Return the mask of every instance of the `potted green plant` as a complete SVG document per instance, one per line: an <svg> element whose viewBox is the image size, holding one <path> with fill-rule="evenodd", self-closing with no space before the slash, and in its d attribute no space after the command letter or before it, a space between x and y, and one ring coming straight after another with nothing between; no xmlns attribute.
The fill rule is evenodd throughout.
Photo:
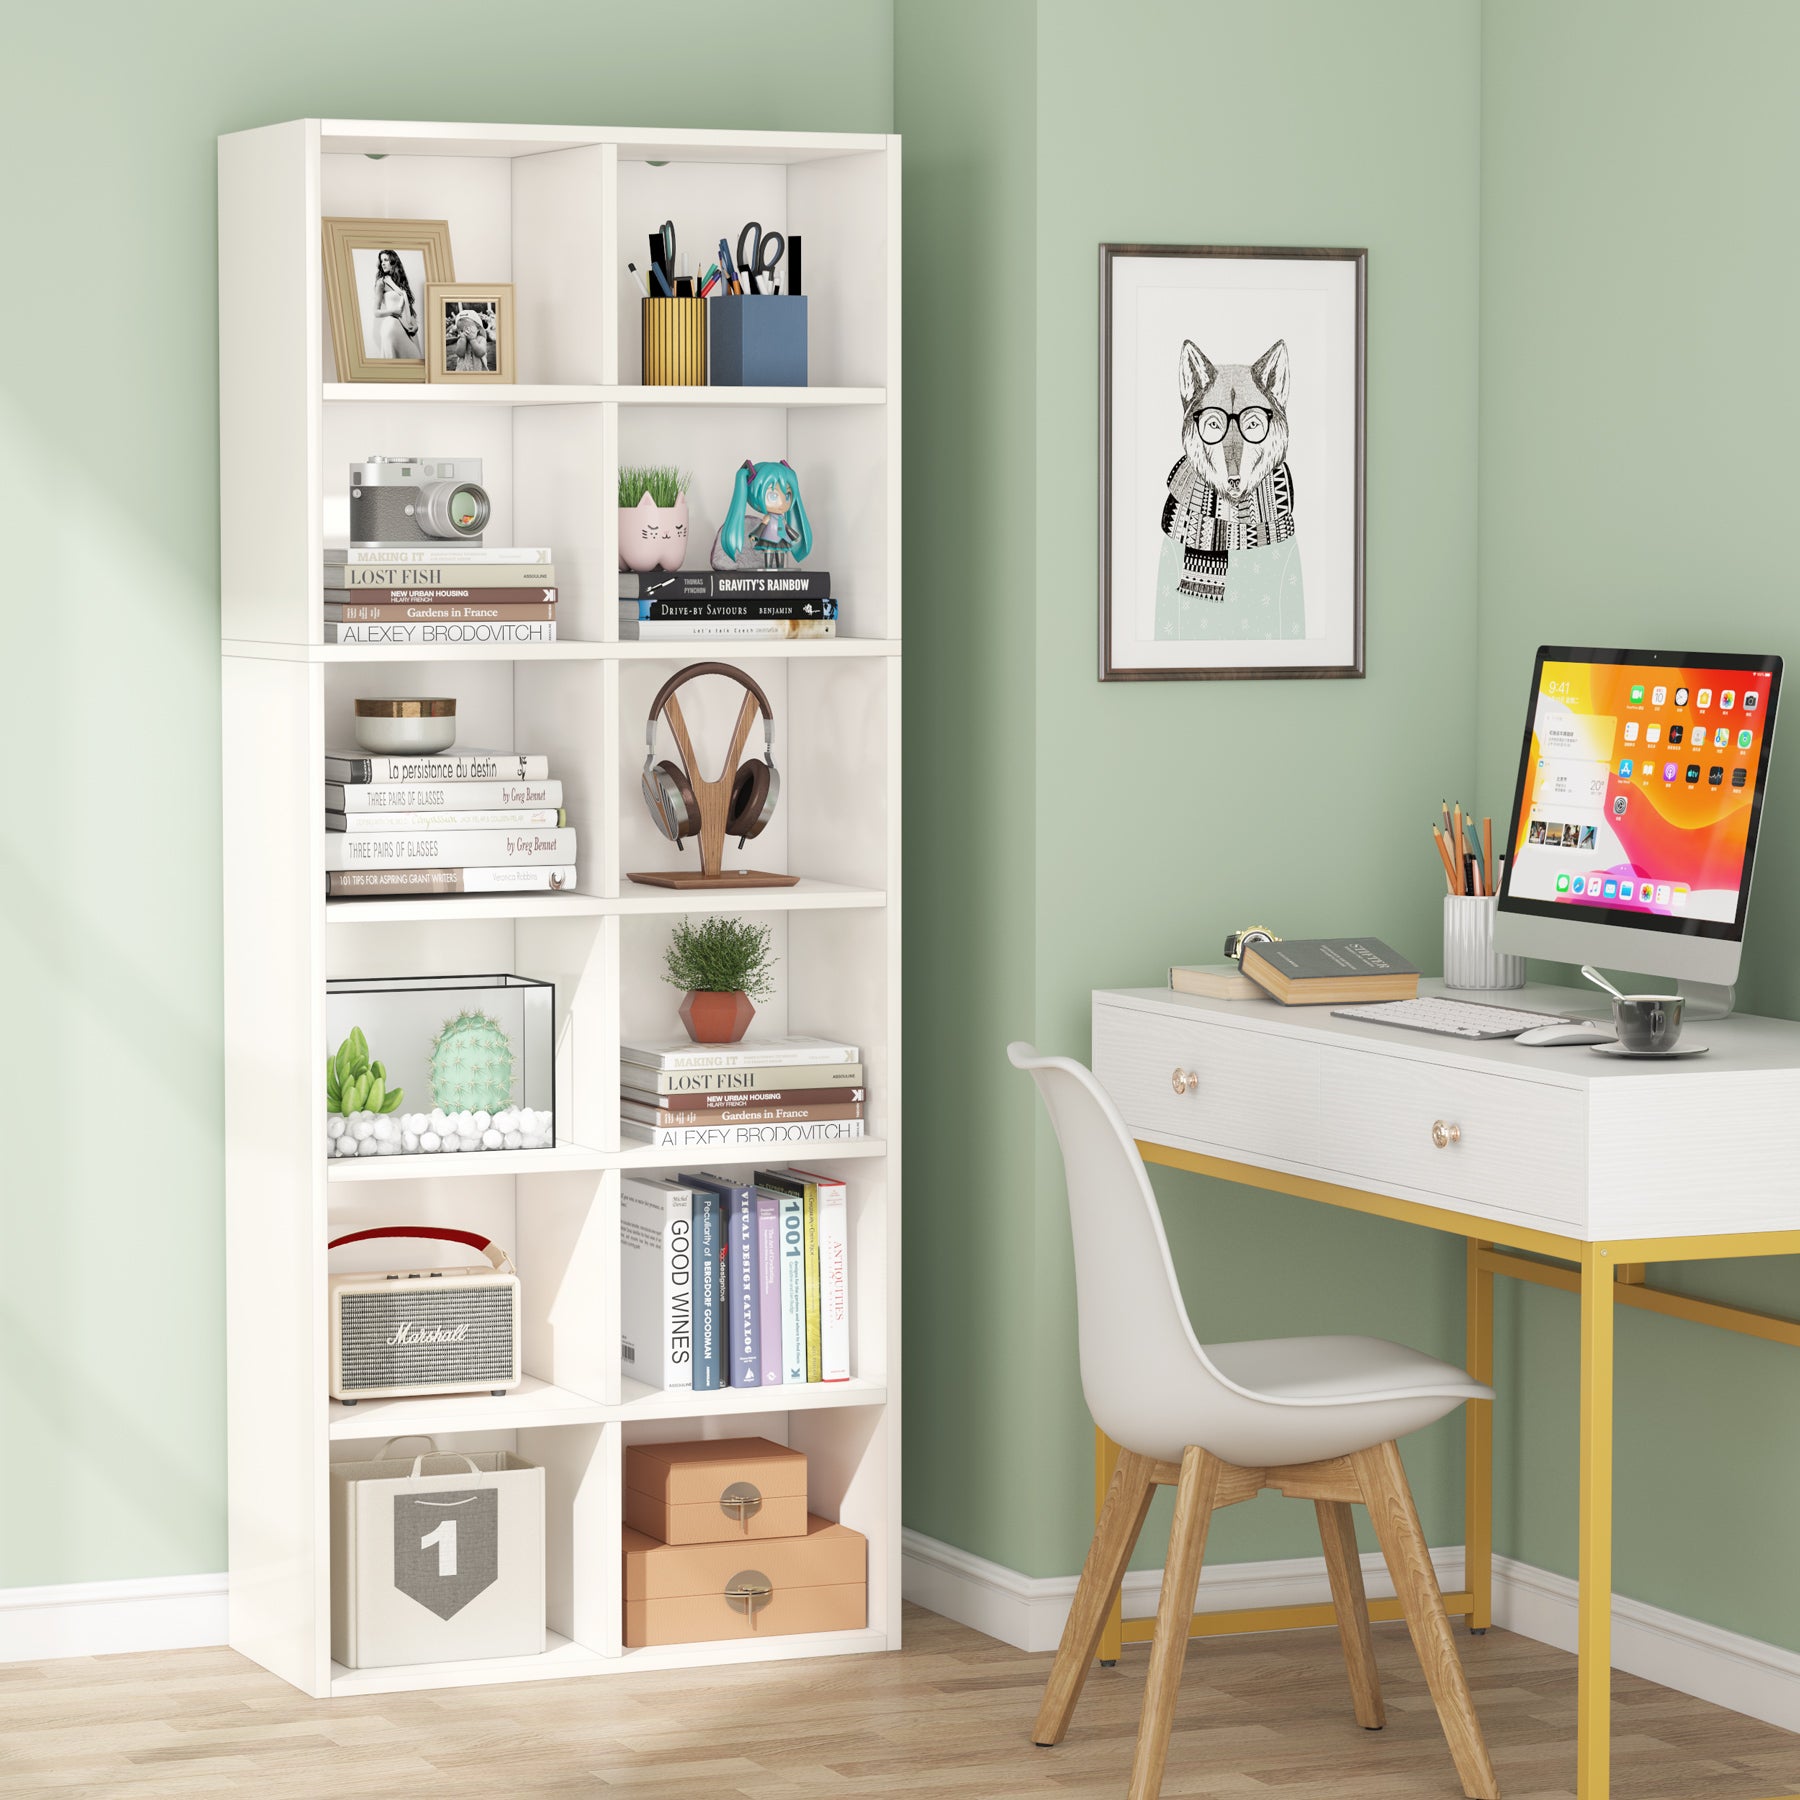
<svg viewBox="0 0 1800 1800"><path fill-rule="evenodd" d="M621 568L643 574L660 568L674 572L682 567L688 531L687 491L692 477L673 466L622 466L618 475L618 542Z"/></svg>
<svg viewBox="0 0 1800 1800"><path fill-rule="evenodd" d="M685 918L676 924L665 954L665 980L686 993L678 1013L692 1040L702 1043L733 1043L741 1039L755 1014L754 1001L767 998L774 988L769 927L727 916L713 916L697 922Z"/></svg>

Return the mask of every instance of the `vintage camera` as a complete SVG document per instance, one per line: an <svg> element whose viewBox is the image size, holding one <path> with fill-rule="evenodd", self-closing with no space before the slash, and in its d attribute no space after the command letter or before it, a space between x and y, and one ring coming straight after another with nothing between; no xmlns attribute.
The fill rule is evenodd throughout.
<svg viewBox="0 0 1800 1800"><path fill-rule="evenodd" d="M453 542L479 545L491 511L489 496L480 484L481 463L479 458L430 458L374 456L350 466L350 540L353 547L409 547L420 543Z"/></svg>

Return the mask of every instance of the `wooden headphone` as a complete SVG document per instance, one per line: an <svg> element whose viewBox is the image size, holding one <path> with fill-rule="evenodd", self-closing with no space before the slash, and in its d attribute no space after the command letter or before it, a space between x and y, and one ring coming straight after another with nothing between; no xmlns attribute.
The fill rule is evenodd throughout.
<svg viewBox="0 0 1800 1800"><path fill-rule="evenodd" d="M653 871L630 874L629 879L643 884L677 888L796 885L798 877L751 870L722 870L724 839L735 835L741 844L761 834L774 814L781 782L774 760L772 707L762 687L744 671L723 662L701 662L677 672L656 692L646 723L646 756L641 785L645 803L660 834L678 845L698 839L701 871ZM719 675L736 682L746 691L719 777L709 782L698 775L695 751L676 694L684 684L702 675ZM666 714L681 761L657 758L657 724ZM750 729L759 712L765 726L762 756L741 760Z"/></svg>

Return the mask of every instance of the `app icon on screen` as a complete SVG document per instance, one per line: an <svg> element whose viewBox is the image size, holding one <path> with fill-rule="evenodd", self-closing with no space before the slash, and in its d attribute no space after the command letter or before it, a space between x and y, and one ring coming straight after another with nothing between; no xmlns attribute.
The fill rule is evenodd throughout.
<svg viewBox="0 0 1800 1800"><path fill-rule="evenodd" d="M1691 785L1698 783L1701 773L1700 765L1696 764L1686 765L1685 778L1687 783Z"/></svg>
<svg viewBox="0 0 1800 1800"><path fill-rule="evenodd" d="M1705 709L1711 706L1713 695L1712 690L1702 687L1697 692L1695 705L1699 709Z"/></svg>
<svg viewBox="0 0 1800 1800"><path fill-rule="evenodd" d="M1556 886L1558 893L1568 892L1571 885L1571 878L1566 874L1560 874L1557 878Z"/></svg>
<svg viewBox="0 0 1800 1800"><path fill-rule="evenodd" d="M1612 879L1607 879L1603 884L1602 897L1609 898L1617 898L1619 893L1619 885L1617 881Z"/></svg>
<svg viewBox="0 0 1800 1800"><path fill-rule="evenodd" d="M1576 876L1572 882L1572 892L1578 896L1585 894L1587 883L1584 877Z"/></svg>
<svg viewBox="0 0 1800 1800"><path fill-rule="evenodd" d="M1759 695L1753 691L1746 691L1743 697L1743 707L1746 712L1752 712L1757 709L1759 702Z"/></svg>
<svg viewBox="0 0 1800 1800"><path fill-rule="evenodd" d="M1674 885L1673 896L1673 903L1678 907L1684 905L1690 895L1691 890L1688 884L1679 883Z"/></svg>
<svg viewBox="0 0 1800 1800"><path fill-rule="evenodd" d="M1716 786L1722 785L1724 774L1723 766L1714 764L1708 769L1708 779L1709 785Z"/></svg>
<svg viewBox="0 0 1800 1800"><path fill-rule="evenodd" d="M1620 761L1618 772L1620 779L1629 779L1633 773L1633 761L1629 758L1625 758Z"/></svg>
<svg viewBox="0 0 1800 1800"><path fill-rule="evenodd" d="M1669 726L1668 740L1671 746L1681 745L1683 738L1683 728L1679 723Z"/></svg>
<svg viewBox="0 0 1800 1800"><path fill-rule="evenodd" d="M1656 887L1656 900L1659 905L1668 905L1671 900L1671 888L1669 884L1659 883Z"/></svg>
<svg viewBox="0 0 1800 1800"><path fill-rule="evenodd" d="M1627 813L1629 796L1621 794L1614 797L1612 805L1612 812L1615 817L1623 817Z"/></svg>
<svg viewBox="0 0 1800 1800"><path fill-rule="evenodd" d="M1646 730L1646 742L1652 745L1657 744L1661 738L1661 726L1656 724L1650 724Z"/></svg>
<svg viewBox="0 0 1800 1800"><path fill-rule="evenodd" d="M1690 696L1689 689L1685 687L1677 687L1675 691L1675 705L1682 709L1688 705Z"/></svg>
<svg viewBox="0 0 1800 1800"><path fill-rule="evenodd" d="M1731 785L1735 788L1743 788L1747 783L1747 771L1745 767L1739 766L1732 770Z"/></svg>
<svg viewBox="0 0 1800 1800"><path fill-rule="evenodd" d="M1678 773L1678 765L1673 762L1666 762L1663 766L1663 780L1670 783L1676 780Z"/></svg>
<svg viewBox="0 0 1800 1800"><path fill-rule="evenodd" d="M1634 743L1638 740L1639 732L1639 724L1635 721L1630 721L1625 724L1623 735L1625 743Z"/></svg>
<svg viewBox="0 0 1800 1800"><path fill-rule="evenodd" d="M1652 690L1651 703L1659 707L1666 704L1668 691L1666 687L1659 685Z"/></svg>
<svg viewBox="0 0 1800 1800"><path fill-rule="evenodd" d="M1733 708L1736 696L1734 690L1721 690L1719 697L1719 703L1721 710L1729 711Z"/></svg>
<svg viewBox="0 0 1800 1800"><path fill-rule="evenodd" d="M1739 730L1737 743L1739 750L1748 749L1753 744L1753 732L1747 729Z"/></svg>
<svg viewBox="0 0 1800 1800"><path fill-rule="evenodd" d="M1623 880L1619 884L1619 898L1624 901L1632 901L1635 896L1635 885L1633 881Z"/></svg>
<svg viewBox="0 0 1800 1800"><path fill-rule="evenodd" d="M1728 743L1731 735L1726 727L1720 727L1715 730L1713 738L1713 747L1718 748L1724 748Z"/></svg>
<svg viewBox="0 0 1800 1800"><path fill-rule="evenodd" d="M1633 705L1642 705L1645 697L1645 689L1642 684L1631 686L1629 697L1629 703Z"/></svg>

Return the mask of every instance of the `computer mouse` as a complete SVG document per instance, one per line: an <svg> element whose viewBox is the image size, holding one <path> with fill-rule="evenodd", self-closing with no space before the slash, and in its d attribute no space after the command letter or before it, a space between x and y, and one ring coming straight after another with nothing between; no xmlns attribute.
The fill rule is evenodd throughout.
<svg viewBox="0 0 1800 1800"><path fill-rule="evenodd" d="M1547 1025L1527 1030L1513 1039L1516 1044L1527 1047L1550 1047L1592 1045L1615 1041L1615 1035L1611 1030L1596 1024L1575 1022Z"/></svg>

